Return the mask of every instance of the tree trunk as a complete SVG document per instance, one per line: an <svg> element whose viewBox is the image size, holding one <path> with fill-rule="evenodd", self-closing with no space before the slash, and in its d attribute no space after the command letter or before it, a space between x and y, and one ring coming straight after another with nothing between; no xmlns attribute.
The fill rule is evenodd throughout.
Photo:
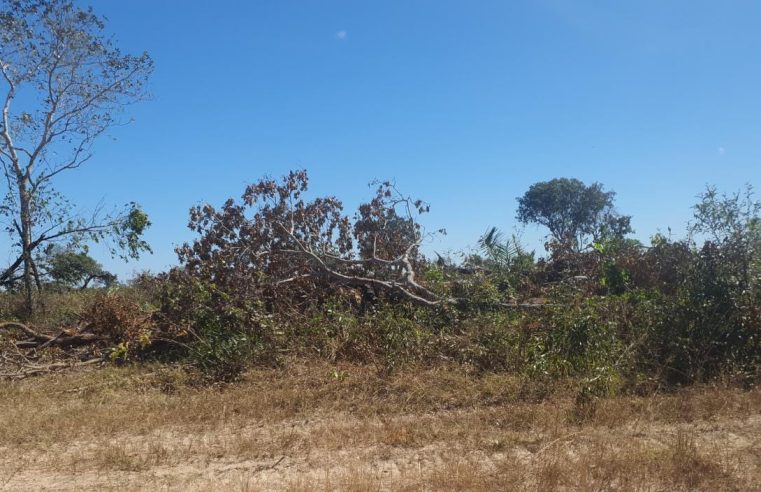
<svg viewBox="0 0 761 492"><path fill-rule="evenodd" d="M40 273L36 263L32 256L32 262L31 264L37 292L41 294L43 289L42 281Z"/></svg>
<svg viewBox="0 0 761 492"><path fill-rule="evenodd" d="M28 191L26 179L20 179L19 184L20 214L21 226L21 240L24 269L23 278L26 302L26 309L29 317L33 316L35 308L34 298L35 284L34 266L32 256L32 229L31 198Z"/></svg>

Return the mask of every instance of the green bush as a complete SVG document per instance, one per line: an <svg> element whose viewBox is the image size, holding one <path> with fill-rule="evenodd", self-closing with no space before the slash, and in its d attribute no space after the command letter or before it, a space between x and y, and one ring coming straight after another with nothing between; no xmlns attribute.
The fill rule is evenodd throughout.
<svg viewBox="0 0 761 492"><path fill-rule="evenodd" d="M174 271L165 282L161 291L160 305L158 322L177 345L181 346L189 361L205 382L230 382L238 379L247 366L254 364L272 364L277 362L277 355L273 349L271 319L262 313L262 307L253 302L242 302L233 295L223 291L213 284L201 281Z"/></svg>

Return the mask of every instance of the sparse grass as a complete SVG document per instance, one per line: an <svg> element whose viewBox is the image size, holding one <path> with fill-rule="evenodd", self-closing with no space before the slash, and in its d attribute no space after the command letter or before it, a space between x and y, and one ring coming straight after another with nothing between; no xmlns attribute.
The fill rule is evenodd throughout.
<svg viewBox="0 0 761 492"><path fill-rule="evenodd" d="M561 384L543 401L527 398L530 382L510 375L469 375L457 367L406 368L389 376L370 366L336 365L320 362L290 361L281 369L260 369L249 372L242 383L214 388L196 388L182 382L183 372L160 366L110 368L49 376L17 382L0 382L0 487L16 490L43 488L69 489L306 490L571 490L749 490L761 483L761 391L714 387L696 387L671 394L646 397L623 397L599 400L589 417L579 421L573 391Z"/></svg>

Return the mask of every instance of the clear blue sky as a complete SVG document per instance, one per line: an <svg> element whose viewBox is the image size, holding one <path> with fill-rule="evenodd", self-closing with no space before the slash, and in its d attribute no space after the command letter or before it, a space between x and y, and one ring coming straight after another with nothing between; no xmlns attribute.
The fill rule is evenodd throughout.
<svg viewBox="0 0 761 492"><path fill-rule="evenodd" d="M62 180L60 186L74 201L88 207L102 199L109 203L140 202L154 221L148 236L156 254L127 265L98 256L122 278L139 269L161 270L175 262L173 246L193 237L186 228L188 207L204 200L216 205L262 175L281 175L289 169L304 167L311 172L314 194L336 194L351 208L370 194L366 184L374 178L394 178L402 189L429 201L433 209L424 222L431 229L445 227L450 234L426 249L453 250L472 245L489 226L515 227L516 200L533 182L563 176L601 182L617 193L618 210L634 216L633 225L642 240L669 226L681 234L697 194L709 182L728 192L761 179L761 1L450 1L446 0L348 1L317 0L215 1L97 0L91 4L109 19L109 28L125 51L149 51L157 63L151 85L152 99L130 109L134 123L115 129L98 143L94 160ZM523 238L540 251L543 231L529 226Z"/></svg>

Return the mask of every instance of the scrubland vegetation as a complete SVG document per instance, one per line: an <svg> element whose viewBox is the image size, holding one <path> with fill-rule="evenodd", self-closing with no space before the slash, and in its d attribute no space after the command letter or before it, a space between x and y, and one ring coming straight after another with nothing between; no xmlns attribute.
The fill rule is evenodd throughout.
<svg viewBox="0 0 761 492"><path fill-rule="evenodd" d="M230 200L219 210L206 205L190 211L198 239L179 248L181 265L167 273L139 275L127 285L81 289L59 285L40 295L36 316L25 320L25 295L4 292L2 317L19 321L5 327L0 441L10 459L2 463L8 487L190 488L255 489L513 489L734 490L755 488L759 477L759 295L760 211L751 193L722 196L709 188L699 199L688 239L654 238L649 246L608 231L548 239L548 257L537 260L514 237L507 241L494 229L481 238L481 250L456 263L447 259L427 260L417 249L424 235L414 215L428 206L399 194L388 184L350 220L333 197L306 201L307 175L298 171L278 182L267 178L245 190L242 205ZM66 371L85 362L104 367Z"/></svg>
<svg viewBox="0 0 761 492"><path fill-rule="evenodd" d="M6 89L0 126L0 161L8 188L0 212L11 246L10 263L0 273L0 485L9 489L323 489L736 490L757 488L761 480L759 371L761 362L761 207L750 186L733 195L709 187L698 196L686 238L657 234L646 244L632 238L631 218L615 209L615 194L600 184L560 178L534 184L517 200L516 221L547 228L545 251L535 252L493 227L473 241L479 248L447 256L423 254L430 236L444 233L423 228L429 204L406 194L392 182L375 182L375 192L354 211L347 211L338 197L311 195L306 170L258 180L218 207L204 203L189 210L194 240L177 248L178 265L167 272L144 273L122 283L89 255L88 245L104 242L115 256L137 259L151 248L142 237L151 220L134 202L112 214L79 215L53 187L56 177L87 162L90 143L118 120L116 112L141 98L153 65L149 55L124 55L103 35L104 19L65 0L3 2L0 14L0 67ZM41 92L37 111L15 110L17 92Z"/></svg>
<svg viewBox="0 0 761 492"><path fill-rule="evenodd" d="M184 364L199 385L236 381L248 367L279 367L289 357L369 364L385 375L408 364L458 364L467 374L506 373L528 378L539 386L566 379L577 381L579 403L622 393L643 393L720 380L751 387L757 382L761 347L759 340L759 206L749 189L745 195L720 196L710 188L696 206L692 232L706 237L701 245L694 236L679 241L656 235L649 246L593 225L586 248L575 225L569 235L550 238L548 257L536 261L515 238L506 241L493 229L481 239L482 250L455 264L441 257L433 263L418 251L424 236L414 214L426 212L427 204L402 196L388 182L380 185L376 196L351 219L333 196L306 201L307 176L300 170L279 181L267 179L246 188L241 205L231 199L219 210L207 205L191 210L191 226L199 234L195 241L178 248L181 265L164 274L141 274L126 285L81 290L58 286L40 295L37 313L24 325L25 295L4 293L3 318L22 322L6 324L7 333L18 330L20 348L58 348L120 364L153 361Z"/></svg>

